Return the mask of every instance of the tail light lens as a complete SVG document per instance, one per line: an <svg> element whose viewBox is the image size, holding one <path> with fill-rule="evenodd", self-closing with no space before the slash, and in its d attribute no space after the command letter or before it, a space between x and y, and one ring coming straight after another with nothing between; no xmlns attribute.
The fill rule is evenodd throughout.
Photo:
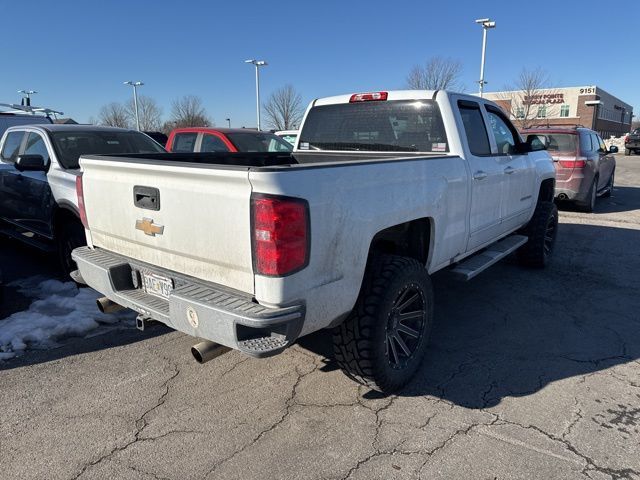
<svg viewBox="0 0 640 480"><path fill-rule="evenodd" d="M630 136L626 135L624 141L625 144L629 143L629 137Z"/></svg>
<svg viewBox="0 0 640 480"><path fill-rule="evenodd" d="M577 158L565 159L559 159L558 161L559 165L563 168L571 169L578 168L584 168L586 165L587 157L575 157Z"/></svg>
<svg viewBox="0 0 640 480"><path fill-rule="evenodd" d="M252 226L252 242L254 270L256 274L271 276L285 276L296 272L304 268L308 263L310 240L309 212L308 204L305 200L293 198L267 195L253 195L251 202Z"/></svg>
<svg viewBox="0 0 640 480"><path fill-rule="evenodd" d="M82 177L82 173L76 177L76 189L78 205L79 212L81 221L84 227L88 229L88 225L84 200L83 187Z"/></svg>

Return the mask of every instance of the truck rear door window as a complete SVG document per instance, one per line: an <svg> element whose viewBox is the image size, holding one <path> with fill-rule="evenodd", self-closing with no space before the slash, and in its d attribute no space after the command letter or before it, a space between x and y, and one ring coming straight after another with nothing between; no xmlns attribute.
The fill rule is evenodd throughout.
<svg viewBox="0 0 640 480"><path fill-rule="evenodd" d="M440 153L449 152L449 146L441 115L437 103L431 100L394 100L337 104L313 107L308 114L301 132L298 149L303 150L377 151L394 151Z"/></svg>
<svg viewBox="0 0 640 480"><path fill-rule="evenodd" d="M197 137L198 133L179 133L175 135L171 151L179 153L187 153L194 152Z"/></svg>
<svg viewBox="0 0 640 480"><path fill-rule="evenodd" d="M484 156L492 154L487 131L478 103L471 102L459 102L459 107L467 140L471 154L478 156Z"/></svg>

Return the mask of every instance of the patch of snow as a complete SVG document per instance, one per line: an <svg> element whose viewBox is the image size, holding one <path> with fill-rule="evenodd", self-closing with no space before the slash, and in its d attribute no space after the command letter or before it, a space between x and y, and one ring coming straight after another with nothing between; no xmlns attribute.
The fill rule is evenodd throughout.
<svg viewBox="0 0 640 480"><path fill-rule="evenodd" d="M97 309L96 300L102 295L89 288L78 289L74 282L63 282L38 276L10 283L8 286L17 287L20 293L34 300L27 310L15 313L0 322L0 361L12 358L28 348L51 348L57 346L59 340L70 337L83 337L92 332L126 322L130 322L135 318L135 314L127 309L115 314L103 314Z"/></svg>

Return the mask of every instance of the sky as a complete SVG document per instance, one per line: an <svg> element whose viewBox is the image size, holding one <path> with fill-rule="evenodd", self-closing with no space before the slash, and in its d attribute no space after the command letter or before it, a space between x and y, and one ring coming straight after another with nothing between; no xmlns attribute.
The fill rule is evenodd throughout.
<svg viewBox="0 0 640 480"><path fill-rule="evenodd" d="M254 67L243 62L251 57L269 62L261 71L261 97L264 102L273 91L290 83L301 95L305 105L315 98L352 92L403 89L410 69L436 55L458 59L463 65L461 81L467 92L476 92L480 65L482 28L474 23L475 18L490 17L498 26L489 32L485 78L487 91L497 91L514 82L522 67L546 69L554 86L597 85L632 105L640 117L640 62L637 57L638 29L623 18L640 18L640 2L634 0L608 11L600 0L565 1L477 0L428 1L326 0L313 2L295 1L146 1L0 0L2 27L0 102L20 102L19 89L36 89L33 104L56 109L83 123L97 117L101 106L111 102L125 102L132 97L131 87L123 86L125 80L144 81L139 93L155 98L168 118L172 101L184 95L198 95L217 126L225 126L229 117L233 127L256 126Z"/></svg>

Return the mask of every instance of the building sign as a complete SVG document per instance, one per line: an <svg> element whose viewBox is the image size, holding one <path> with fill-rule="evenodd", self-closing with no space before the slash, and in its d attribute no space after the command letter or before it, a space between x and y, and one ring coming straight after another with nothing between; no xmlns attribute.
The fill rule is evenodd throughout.
<svg viewBox="0 0 640 480"><path fill-rule="evenodd" d="M579 88L581 89L579 91L580 95L589 94L595 94L595 90L597 90L593 87L587 87L583 88Z"/></svg>
<svg viewBox="0 0 640 480"><path fill-rule="evenodd" d="M560 104L564 103L564 93L553 93L551 94L540 94L525 96L523 103L526 105L536 105L540 104L544 105L549 104Z"/></svg>

